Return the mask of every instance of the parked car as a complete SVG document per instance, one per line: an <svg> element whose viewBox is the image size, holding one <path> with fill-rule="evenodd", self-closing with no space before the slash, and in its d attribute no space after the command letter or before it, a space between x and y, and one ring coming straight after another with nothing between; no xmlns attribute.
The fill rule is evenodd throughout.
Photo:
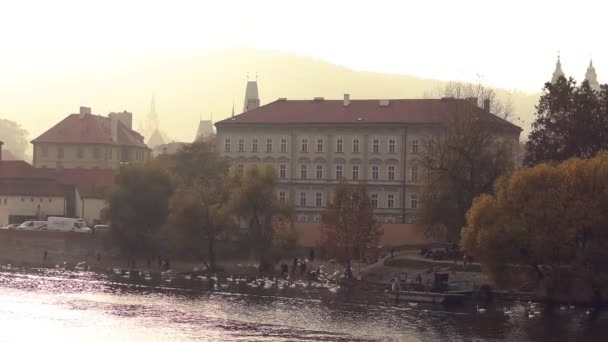
<svg viewBox="0 0 608 342"><path fill-rule="evenodd" d="M32 220L30 221L26 221L17 227L16 226L16 230L21 230L34 231L44 226L46 226L47 222L45 221L36 221Z"/></svg>
<svg viewBox="0 0 608 342"><path fill-rule="evenodd" d="M90 233L91 229L87 227L85 222L81 219L76 218L58 217L48 217L48 230L52 231L73 232L86 233Z"/></svg>
<svg viewBox="0 0 608 342"><path fill-rule="evenodd" d="M94 233L102 233L109 232L110 230L110 226L108 225L95 225L93 229Z"/></svg>

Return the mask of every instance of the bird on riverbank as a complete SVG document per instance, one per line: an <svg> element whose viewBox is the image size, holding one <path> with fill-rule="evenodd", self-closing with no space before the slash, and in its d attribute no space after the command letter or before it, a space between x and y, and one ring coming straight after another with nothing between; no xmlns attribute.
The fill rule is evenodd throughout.
<svg viewBox="0 0 608 342"><path fill-rule="evenodd" d="M480 308L477 304L476 309L477 312L482 314L486 312L486 309L484 308Z"/></svg>
<svg viewBox="0 0 608 342"><path fill-rule="evenodd" d="M528 318L535 318L535 317L534 313L530 311L529 313L528 311Z"/></svg>

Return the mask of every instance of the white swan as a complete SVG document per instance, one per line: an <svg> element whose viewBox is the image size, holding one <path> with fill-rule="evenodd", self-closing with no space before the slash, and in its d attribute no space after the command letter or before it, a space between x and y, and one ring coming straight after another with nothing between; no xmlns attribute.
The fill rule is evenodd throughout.
<svg viewBox="0 0 608 342"><path fill-rule="evenodd" d="M478 304L476 307L477 312L480 313L485 313L486 311L486 309L484 308L479 308Z"/></svg>

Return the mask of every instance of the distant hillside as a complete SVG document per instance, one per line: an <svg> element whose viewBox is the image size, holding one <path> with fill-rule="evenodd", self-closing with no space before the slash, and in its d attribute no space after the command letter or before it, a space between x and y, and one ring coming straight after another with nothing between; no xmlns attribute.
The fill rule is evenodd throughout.
<svg viewBox="0 0 608 342"><path fill-rule="evenodd" d="M152 93L156 92L156 103L162 131L173 139L191 141L194 137L199 117L208 118L213 112L213 120L217 121L229 116L234 102L235 113L241 113L247 72L251 80L258 75L261 103L267 103L280 97L295 98L312 98L319 95L328 98L341 98L344 93L349 93L353 99L370 98L412 98L421 97L428 91L440 86L445 82L409 76L356 71L345 67L314 59L280 52L242 48L237 49L195 50L169 50L147 51L138 56L129 55L103 65L91 65L84 63L71 67L68 71L40 74L41 82L34 84L6 84L0 79L0 88L9 90L0 93L0 112L18 122L30 132L30 138L34 138L69 113L76 112L81 104L91 106L94 113L105 115L111 111L127 110L134 112L134 127L138 127L148 113ZM539 94L512 93L497 89L499 97L512 99L517 114L524 122L517 122L527 133Z"/></svg>

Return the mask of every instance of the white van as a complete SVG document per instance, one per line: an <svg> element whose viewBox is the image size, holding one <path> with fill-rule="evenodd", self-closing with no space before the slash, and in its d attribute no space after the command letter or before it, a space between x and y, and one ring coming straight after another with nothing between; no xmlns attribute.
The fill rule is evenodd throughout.
<svg viewBox="0 0 608 342"><path fill-rule="evenodd" d="M18 230L26 230L30 231L31 230L39 230L43 228L47 225L47 221L36 221L30 220L32 221L26 221L24 222L15 229Z"/></svg>
<svg viewBox="0 0 608 342"><path fill-rule="evenodd" d="M48 217L47 229L51 231L73 232L90 233L91 229L87 227L85 222L83 220L75 218L57 217Z"/></svg>

